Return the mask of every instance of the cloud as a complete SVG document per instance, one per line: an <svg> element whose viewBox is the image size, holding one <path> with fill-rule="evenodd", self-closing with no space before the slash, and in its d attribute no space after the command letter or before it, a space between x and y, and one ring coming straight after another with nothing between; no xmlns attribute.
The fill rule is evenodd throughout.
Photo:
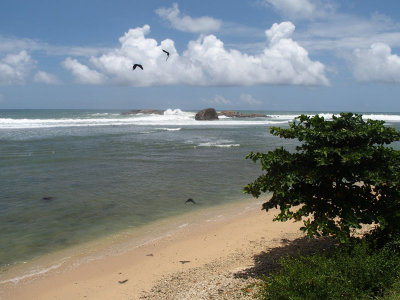
<svg viewBox="0 0 400 300"><path fill-rule="evenodd" d="M217 31L221 27L222 21L206 16L195 18L189 17L191 16L182 15L180 11L177 3L173 3L172 8L160 8L156 10L156 14L164 20L169 22L172 27L178 30L186 32L204 33L208 32Z"/></svg>
<svg viewBox="0 0 400 300"><path fill-rule="evenodd" d="M106 77L102 74L94 70L89 69L87 66L80 63L75 59L72 59L69 57L63 61L63 66L68 70L70 70L80 83L89 84L101 84L105 81Z"/></svg>
<svg viewBox="0 0 400 300"><path fill-rule="evenodd" d="M324 2L316 0L263 0L263 3L274 8L278 13L286 17L293 19L312 19L321 18L327 15L335 9L332 3Z"/></svg>
<svg viewBox="0 0 400 300"><path fill-rule="evenodd" d="M56 75L52 74L43 71L39 71L34 75L33 80L34 82L39 83L43 83L47 84L56 85L61 84L61 82L59 78Z"/></svg>
<svg viewBox="0 0 400 300"><path fill-rule="evenodd" d="M250 94L240 94L239 99L236 99L236 101L232 101L223 96L219 94L217 94L211 99L203 99L203 103L204 102L210 105L235 105L235 106L243 104L250 105L254 106L262 104L262 102L256 99Z"/></svg>
<svg viewBox="0 0 400 300"><path fill-rule="evenodd" d="M216 96L212 99L207 101L208 103L213 104L220 105L231 104L232 102L224 97L225 96L219 95L214 95Z"/></svg>
<svg viewBox="0 0 400 300"><path fill-rule="evenodd" d="M22 51L26 51L37 50L42 49L44 45L42 45L39 43L33 40L25 38L18 39L16 38L5 37L1 35L0 36L0 53L14 53Z"/></svg>
<svg viewBox="0 0 400 300"><path fill-rule="evenodd" d="M37 62L31 58L31 56L24 50L16 54L7 54L4 58L0 59L0 85L23 85L28 81L33 80L33 82L51 84L60 84L61 82L56 75L50 74L43 71L37 71L32 79L32 75L33 71L36 70Z"/></svg>
<svg viewBox="0 0 400 300"><path fill-rule="evenodd" d="M258 0L269 6L280 7L280 13L286 17L290 15L303 16L303 22L301 22L300 30L296 30L295 36L297 41L311 53L319 52L323 54L334 51L342 58L347 55L352 53L356 48L368 48L371 44L379 42L388 44L392 47L400 47L400 23L386 15L376 12L369 16L363 16L344 13L339 11L340 7L325 0L298 0L294 1L290 0ZM253 44L254 48L259 48L260 44ZM304 2L302 6L297 5ZM304 18L309 15L308 19ZM293 19L299 18L294 16Z"/></svg>
<svg viewBox="0 0 400 300"><path fill-rule="evenodd" d="M392 47L400 47L400 26L389 18L382 15L376 14L369 18L363 18L345 14L335 14L334 17L314 22L308 25L305 31L296 33L296 38L306 47L311 51L352 51L357 48L369 48L371 44L379 42L388 44Z"/></svg>
<svg viewBox="0 0 400 300"><path fill-rule="evenodd" d="M367 17L346 13L339 11L340 6L333 1L321 0L259 0L258 2L273 8L273 9L286 18L304 21L300 31L296 31L296 40L304 47L313 53L318 52L335 51L341 58L350 54L357 48L367 48L374 43L384 43L394 47L400 47L400 24L395 20L386 15L376 12Z"/></svg>
<svg viewBox="0 0 400 300"><path fill-rule="evenodd" d="M361 82L370 82L393 83L400 83L400 56L391 53L391 49L386 43L373 43L369 49L357 49L354 51L353 64L353 74L356 79Z"/></svg>
<svg viewBox="0 0 400 300"><path fill-rule="evenodd" d="M6 37L0 35L0 54L6 54L20 52L20 51L35 52L45 53L46 55L53 56L80 56L87 57L100 54L111 49L104 47L91 47L71 46L67 46L51 45L44 42L34 40L26 38L22 38Z"/></svg>
<svg viewBox="0 0 400 300"><path fill-rule="evenodd" d="M182 54L178 53L172 40L168 39L164 40L159 44L156 40L146 37L150 32L150 25L131 29L119 39L120 47L99 56L91 56L88 61L90 67L81 63L77 59L68 58L63 62L64 67L72 72L79 82L87 84L113 84L137 86L171 85L180 84L203 86L239 86L279 84L298 85L328 85L329 82L325 75L325 66L321 63L310 59L307 51L290 37L296 28L289 22L284 22L279 24L275 24L265 33L269 44L259 53L251 55L232 49L226 49L223 42L214 35L202 35L198 39L189 42L186 49ZM144 70L131 70L134 63L143 64ZM166 61L162 48L170 52L170 58Z"/></svg>
<svg viewBox="0 0 400 300"><path fill-rule="evenodd" d="M29 75L31 70L35 65L36 63L30 56L26 51L21 51L17 54L7 54L4 58L0 59L0 85L20 85L24 84L26 79Z"/></svg>
<svg viewBox="0 0 400 300"><path fill-rule="evenodd" d="M275 44L279 43L282 39L289 39L292 35L295 29L295 26L290 22L283 22L279 24L278 23L274 23L272 27L268 30L265 33L270 42L270 44Z"/></svg>
<svg viewBox="0 0 400 300"><path fill-rule="evenodd" d="M241 93L240 98L241 101L246 103L247 104L254 105L258 105L262 104L262 102L256 99L250 94L242 94Z"/></svg>

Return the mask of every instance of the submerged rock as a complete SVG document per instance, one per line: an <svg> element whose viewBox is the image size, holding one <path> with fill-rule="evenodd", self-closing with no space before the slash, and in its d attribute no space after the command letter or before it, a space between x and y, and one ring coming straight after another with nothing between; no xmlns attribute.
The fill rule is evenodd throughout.
<svg viewBox="0 0 400 300"><path fill-rule="evenodd" d="M218 115L215 109L213 108L207 108L198 112L195 116L195 120L219 120Z"/></svg>
<svg viewBox="0 0 400 300"><path fill-rule="evenodd" d="M51 201L55 198L51 196L46 196L42 198L42 200L47 201Z"/></svg>
<svg viewBox="0 0 400 300"><path fill-rule="evenodd" d="M189 203L196 204L196 202L192 199L190 198L186 200L185 203Z"/></svg>

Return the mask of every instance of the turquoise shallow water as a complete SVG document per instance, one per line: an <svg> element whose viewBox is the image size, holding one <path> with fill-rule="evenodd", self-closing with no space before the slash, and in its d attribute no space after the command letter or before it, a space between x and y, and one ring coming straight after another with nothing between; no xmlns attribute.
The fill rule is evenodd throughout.
<svg viewBox="0 0 400 300"><path fill-rule="evenodd" d="M269 125L285 126L299 113L265 112L270 117L250 119L223 119L211 122L194 121L194 112L185 112L178 110L169 110L163 115L122 115L120 111L46 110L0 110L0 266L4 269L16 263L116 232L189 211L229 202L242 197L242 187L260 174L259 166L244 158L251 151L267 151L282 145L294 149L295 142L282 140L269 134ZM400 125L400 114L380 114L380 118L386 118L392 127ZM197 203L195 207L184 203L187 198L193 198Z"/></svg>

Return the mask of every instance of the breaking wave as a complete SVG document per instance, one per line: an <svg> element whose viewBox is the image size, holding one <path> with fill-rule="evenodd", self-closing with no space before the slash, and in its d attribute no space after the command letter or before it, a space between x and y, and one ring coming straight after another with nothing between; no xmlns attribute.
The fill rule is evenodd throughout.
<svg viewBox="0 0 400 300"><path fill-rule="evenodd" d="M129 125L144 126L160 126L160 130L172 131L177 130L181 130L181 126L253 126L286 124L294 120L300 113L282 113L269 115L264 118L236 118L222 117L218 120L212 121L196 121L195 116L196 112L184 111L180 109L166 109L163 114L147 114L125 115L113 112L99 112L66 117L62 114L56 112L45 117L41 116L40 118L33 117L17 118L9 117L4 113L0 113L0 129L31 129L38 128L69 127L112 126L125 126ZM400 114L368 113L363 115L363 119L383 120L389 122L400 122ZM320 113L318 114L328 120L332 118L332 113ZM311 116L315 114L307 114ZM173 126L174 128L168 127Z"/></svg>
<svg viewBox="0 0 400 300"><path fill-rule="evenodd" d="M218 143L208 142L204 142L206 143L201 143L197 146L200 147L212 147L223 148L240 147L240 144L226 144Z"/></svg>

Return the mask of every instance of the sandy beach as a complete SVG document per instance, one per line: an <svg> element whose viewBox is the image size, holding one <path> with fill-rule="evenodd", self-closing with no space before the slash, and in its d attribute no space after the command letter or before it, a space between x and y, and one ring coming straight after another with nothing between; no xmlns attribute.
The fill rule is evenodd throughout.
<svg viewBox="0 0 400 300"><path fill-rule="evenodd" d="M131 233L126 233L93 245L84 247L49 258L43 258L34 264L39 264L43 267L35 273L26 273L29 267L24 266L2 273L0 279L0 299L189 299L251 299L254 292L249 286L257 280L257 275L268 272L276 267L276 262L279 257L297 253L299 250L310 251L317 245L316 241L308 241L299 230L300 223L281 223L272 221L275 212L266 212L261 210L262 200L250 199L212 209L209 209L151 225L152 229L159 228L154 235L140 241ZM174 224L169 229L167 224Z"/></svg>

